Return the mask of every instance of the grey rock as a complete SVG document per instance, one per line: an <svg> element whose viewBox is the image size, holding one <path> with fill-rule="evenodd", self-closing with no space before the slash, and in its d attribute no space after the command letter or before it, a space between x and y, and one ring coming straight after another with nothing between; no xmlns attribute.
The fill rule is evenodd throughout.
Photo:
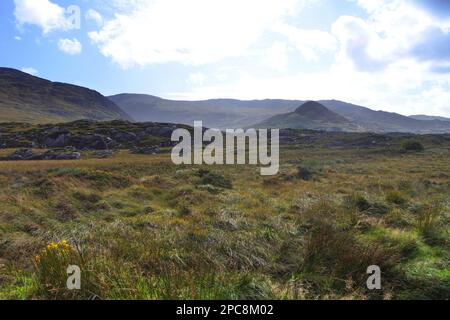
<svg viewBox="0 0 450 320"><path fill-rule="evenodd" d="M41 160L78 160L81 158L81 154L77 152L68 152L65 150L51 150L46 152L42 154L35 153L30 149L19 149L9 156L0 158L0 161L17 161L24 160L22 161Z"/></svg>
<svg viewBox="0 0 450 320"><path fill-rule="evenodd" d="M112 139L118 142L129 142L131 143L136 142L139 140L136 134L122 130L117 129L113 129L110 133Z"/></svg>
<svg viewBox="0 0 450 320"><path fill-rule="evenodd" d="M141 154L152 155L159 154L160 152L160 148L157 146L153 146L151 147L135 147L131 149L131 153L136 154Z"/></svg>
<svg viewBox="0 0 450 320"><path fill-rule="evenodd" d="M79 137L78 136L75 142L74 140L74 145L77 149L86 150L103 150L108 149L108 144L111 143L112 139L106 136L98 134L95 134L91 135L83 135Z"/></svg>
<svg viewBox="0 0 450 320"><path fill-rule="evenodd" d="M72 152L74 153L58 154L56 155L54 159L55 160L77 160L81 159L81 154L77 152Z"/></svg>
<svg viewBox="0 0 450 320"><path fill-rule="evenodd" d="M71 136L70 133L62 133L58 134L52 134L44 138L44 145L51 148L60 147L65 147L68 143Z"/></svg>

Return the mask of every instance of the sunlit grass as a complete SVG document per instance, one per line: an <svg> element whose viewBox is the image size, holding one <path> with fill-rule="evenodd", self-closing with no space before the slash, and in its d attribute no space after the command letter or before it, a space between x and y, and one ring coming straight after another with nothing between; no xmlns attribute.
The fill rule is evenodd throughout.
<svg viewBox="0 0 450 320"><path fill-rule="evenodd" d="M138 299L289 299L448 298L449 258L449 221L450 175L448 171L449 148L429 149L419 154L377 154L355 149L283 149L280 175L262 178L256 166L173 166L169 154L147 156L121 151L109 159L92 159L87 151L79 161L0 162L0 265L4 265L0 279L0 299L62 299L67 298ZM59 243L64 240L78 251L74 263L82 264L85 276L81 291L69 294L61 287L64 273L51 290L51 272L36 265L36 257L51 243ZM383 292L371 292L365 288L366 268L371 264L379 264L383 271ZM299 176L299 166L309 168L311 175L308 180ZM55 258L49 264L62 262ZM1 155L12 151L2 150Z"/></svg>

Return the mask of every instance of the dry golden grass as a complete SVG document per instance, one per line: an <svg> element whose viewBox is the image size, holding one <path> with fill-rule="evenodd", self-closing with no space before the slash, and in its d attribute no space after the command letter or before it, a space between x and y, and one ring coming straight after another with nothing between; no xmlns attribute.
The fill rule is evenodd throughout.
<svg viewBox="0 0 450 320"><path fill-rule="evenodd" d="M86 299L94 295L107 299L215 299L262 299L397 298L450 298L447 283L449 276L449 202L450 194L449 147L411 154L400 154L352 149L282 149L281 173L273 177L261 177L256 166L173 166L169 153L155 156L133 155L123 150L110 159L89 159L69 161L0 162L0 262L6 269L0 281L0 298L65 298L64 289L56 295L47 289L41 279L51 279L51 274L38 277L32 260L50 242L66 241L79 248L84 260L83 269L86 274L86 288L70 298ZM365 287L366 269L371 264L381 265L383 272L383 292L370 292ZM307 181L298 177L298 166L307 167L313 176ZM385 200L390 192L395 192L406 201L399 204ZM210 185L204 185L198 169L212 171L207 180ZM225 180L232 183L232 189L222 188Z"/></svg>

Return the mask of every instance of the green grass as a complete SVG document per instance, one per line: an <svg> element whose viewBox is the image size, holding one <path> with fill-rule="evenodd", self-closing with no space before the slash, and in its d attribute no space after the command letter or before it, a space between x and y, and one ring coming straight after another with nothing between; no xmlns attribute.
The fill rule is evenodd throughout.
<svg viewBox="0 0 450 320"><path fill-rule="evenodd" d="M125 151L117 152L112 159L91 159L88 154L79 161L0 162L0 299L9 299L355 299L432 299L449 298L449 218L450 178L448 167L449 145L438 149L428 148L420 153L371 153L364 149L338 148L282 148L281 174L273 177L261 177L256 166L173 166L168 155L132 155ZM36 264L35 259L49 243L65 240L77 251L69 260L82 268L82 291L66 292L58 275L64 274L65 260L50 260L45 268ZM373 264L381 266L383 290L379 292L368 291L365 285L367 267ZM299 167L312 169L313 177L307 180L298 172Z"/></svg>

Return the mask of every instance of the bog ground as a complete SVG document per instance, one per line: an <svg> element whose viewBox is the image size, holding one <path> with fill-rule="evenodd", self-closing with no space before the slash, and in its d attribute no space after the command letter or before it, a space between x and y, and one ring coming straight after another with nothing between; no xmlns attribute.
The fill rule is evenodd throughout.
<svg viewBox="0 0 450 320"><path fill-rule="evenodd" d="M0 162L0 298L5 299L220 299L408 299L450 298L450 253L449 234L450 212L450 143L448 138L425 138L418 142L426 148L423 152L410 143L368 148L354 146L324 147L294 143L283 146L281 152L281 173L273 177L261 177L257 166L173 166L169 154L149 155L133 155L125 150L118 151L111 159L92 159L88 151L82 153L82 161L20 161ZM82 291L65 290L67 264L79 265L82 270ZM381 266L383 291L369 291L366 287L366 268L371 265ZM15 150L2 150L2 156Z"/></svg>

